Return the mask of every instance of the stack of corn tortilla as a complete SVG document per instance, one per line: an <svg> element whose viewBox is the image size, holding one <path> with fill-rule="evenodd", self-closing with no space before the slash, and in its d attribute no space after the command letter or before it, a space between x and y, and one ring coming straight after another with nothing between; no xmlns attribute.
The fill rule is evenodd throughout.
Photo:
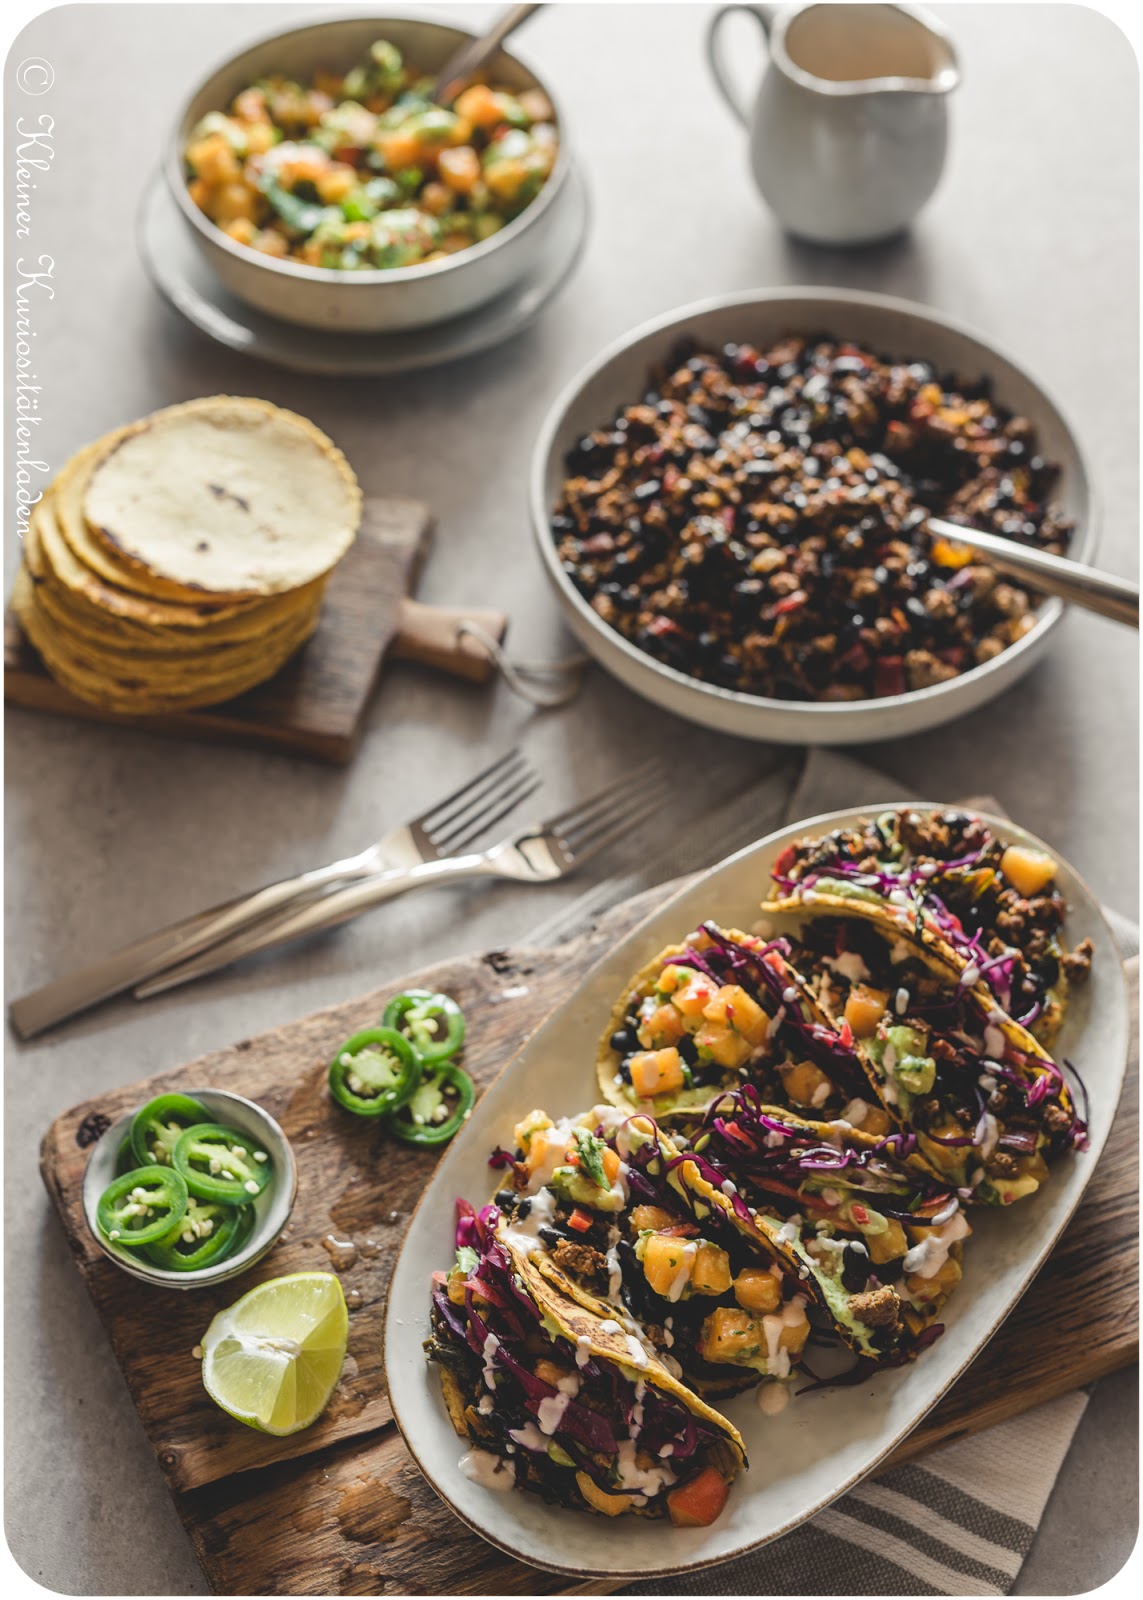
<svg viewBox="0 0 1143 1600"><path fill-rule="evenodd" d="M150 715L211 705L239 695L274 675L316 628L325 583L353 541L360 518L361 494L351 467L331 441L306 419L259 400L217 396L170 407L108 435L75 455L32 511L11 605L28 637L57 681L76 696L115 713Z"/></svg>

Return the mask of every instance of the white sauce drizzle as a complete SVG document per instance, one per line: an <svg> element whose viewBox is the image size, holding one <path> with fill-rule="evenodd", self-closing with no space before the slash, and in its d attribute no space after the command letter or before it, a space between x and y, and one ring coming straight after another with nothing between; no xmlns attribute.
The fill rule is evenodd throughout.
<svg viewBox="0 0 1143 1600"><path fill-rule="evenodd" d="M480 1449L472 1449L460 1458L459 1469L464 1476L484 1488L496 1492L510 1491L515 1485L515 1474L513 1469L494 1454Z"/></svg>

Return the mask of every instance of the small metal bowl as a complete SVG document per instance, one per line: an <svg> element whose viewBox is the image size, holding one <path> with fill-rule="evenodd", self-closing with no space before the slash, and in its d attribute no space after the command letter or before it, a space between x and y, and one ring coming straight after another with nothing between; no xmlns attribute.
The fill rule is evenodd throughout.
<svg viewBox="0 0 1143 1600"><path fill-rule="evenodd" d="M310 328L351 332L378 332L429 325L473 310L514 286L541 262L552 236L558 211L567 202L571 161L564 119L549 88L514 55L502 50L488 66L488 76L513 91L540 88L553 103L560 140L556 163L544 187L518 217L488 239L437 263L384 270L338 271L273 258L239 245L208 219L189 197L183 156L190 132L207 112L227 109L236 94L259 77L279 71L303 81L319 68L342 71L366 58L371 44L380 37L390 40L407 58L431 73L445 64L456 48L473 37L467 31L424 20L354 16L316 24L265 38L220 66L196 89L177 119L165 152L164 171L170 191L196 245L224 285L244 302L285 321Z"/></svg>
<svg viewBox="0 0 1143 1600"><path fill-rule="evenodd" d="M118 1266L137 1279L167 1288L187 1290L209 1286L237 1277L261 1259L277 1241L292 1212L297 1192L297 1169L291 1147L278 1123L259 1105L237 1094L212 1088L179 1090L202 1103L219 1123L233 1127L257 1141L266 1149L273 1165L274 1179L253 1202L254 1227L240 1251L215 1265L188 1272L172 1272L153 1265L145 1257L114 1244L102 1235L96 1221L98 1200L115 1177L119 1150L133 1120L133 1112L114 1123L92 1148L83 1180L83 1207L90 1232L103 1253Z"/></svg>
<svg viewBox="0 0 1143 1600"><path fill-rule="evenodd" d="M1011 358L955 320L916 303L877 294L824 287L799 287L738 293L685 306L638 327L608 347L568 385L552 406L534 446L530 482L531 521L539 554L570 627L587 650L621 682L656 705L707 728L749 739L804 745L846 745L901 737L939 726L987 703L1017 681L1043 653L1063 613L1063 602L1049 598L1036 608L1036 624L1023 638L987 662L934 686L883 698L844 702L780 700L736 691L705 682L665 664L640 649L597 615L562 567L549 522L565 478L565 456L577 439L601 426L645 391L647 372L662 361L685 333L709 350L744 341L762 348L789 333L828 334L856 341L885 357L931 361L937 370L990 379L995 400L1032 421L1043 456L1059 464L1060 478L1053 500L1076 522L1070 555L1090 563L1097 537L1098 509L1083 451L1061 410L1039 384Z"/></svg>

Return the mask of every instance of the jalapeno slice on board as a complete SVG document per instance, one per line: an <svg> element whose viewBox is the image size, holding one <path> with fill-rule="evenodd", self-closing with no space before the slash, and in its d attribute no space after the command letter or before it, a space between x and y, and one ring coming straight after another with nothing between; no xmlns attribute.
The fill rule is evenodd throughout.
<svg viewBox="0 0 1143 1600"><path fill-rule="evenodd" d="M420 1082L421 1063L415 1048L403 1034L388 1026L364 1030L353 1036L340 1047L330 1064L328 1078L330 1092L342 1107L360 1116L377 1117L394 1111L408 1102Z"/></svg>
<svg viewBox="0 0 1143 1600"><path fill-rule="evenodd" d="M235 1129L218 1124L202 1123L188 1128L178 1139L173 1152L173 1166L185 1181L188 1191L198 1199L233 1206L250 1205L266 1186L272 1175L271 1164L267 1153L251 1139Z"/></svg>
<svg viewBox="0 0 1143 1600"><path fill-rule="evenodd" d="M411 1042L425 1065L434 1065L455 1055L462 1047L465 1036L465 1021L460 1007L449 995L423 990L410 990L397 995L386 1006L382 1020L383 1027L397 1029Z"/></svg>
<svg viewBox="0 0 1143 1600"><path fill-rule="evenodd" d="M182 1133L191 1126L211 1122L211 1115L207 1108L191 1097L176 1093L167 1093L150 1100L137 1111L131 1123L130 1137L136 1165L145 1164L170 1165L174 1147Z"/></svg>
<svg viewBox="0 0 1143 1600"><path fill-rule="evenodd" d="M170 1233L186 1211L188 1199L187 1185L181 1175L169 1167L154 1164L136 1168L114 1179L98 1200L95 1218L100 1231L110 1242L129 1247L147 1245Z"/></svg>
<svg viewBox="0 0 1143 1600"><path fill-rule="evenodd" d="M190 1272L220 1262L231 1252L243 1228L248 1209L226 1206L188 1196L187 1208L180 1220L170 1232L145 1248L145 1254L156 1265L165 1270Z"/></svg>
<svg viewBox="0 0 1143 1600"><path fill-rule="evenodd" d="M475 1099L475 1087L469 1074L456 1063L446 1061L426 1073L421 1083L408 1103L388 1119L388 1126L395 1136L408 1144L424 1148L435 1148L447 1143L461 1127L471 1112Z"/></svg>

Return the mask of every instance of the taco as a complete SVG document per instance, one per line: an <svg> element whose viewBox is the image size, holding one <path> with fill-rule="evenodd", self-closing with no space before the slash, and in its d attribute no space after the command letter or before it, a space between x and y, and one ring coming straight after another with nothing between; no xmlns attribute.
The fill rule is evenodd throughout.
<svg viewBox="0 0 1143 1600"><path fill-rule="evenodd" d="M599 1317L571 1299L498 1235L496 1207L476 1212L466 1202L458 1202L457 1263L450 1272L433 1274L432 1333L425 1346L428 1359L439 1365L445 1404L456 1432L472 1446L460 1462L461 1472L492 1489L521 1489L568 1508L614 1516L625 1514L668 1518L679 1526L708 1526L725 1507L730 1483L746 1461L742 1440L732 1425L685 1387L612 1320Z"/></svg>
<svg viewBox="0 0 1143 1600"><path fill-rule="evenodd" d="M896 1133L878 1139L842 1121L816 1122L765 1104L750 1086L717 1102L693 1130L695 1156L709 1163L708 1181L715 1192L745 1203L749 1221L735 1204L736 1219L783 1252L847 1343L861 1355L876 1361L911 1359L940 1332L936 1314L960 1279L962 1242L972 1232L957 1195L948 1184L905 1163L912 1136Z"/></svg>
<svg viewBox="0 0 1143 1600"><path fill-rule="evenodd" d="M812 995L786 957L790 946L782 939L771 941L706 922L684 944L670 946L636 975L617 1002L597 1053L597 1079L604 1099L626 1111L644 1110L660 1120L703 1108L721 1094L750 1081L770 1100L832 1115L864 1087L864 1074L850 1051L842 1049Z"/></svg>
<svg viewBox="0 0 1143 1600"><path fill-rule="evenodd" d="M626 1118L609 1106L599 1106L578 1118L557 1123L535 1110L515 1129L516 1152L505 1169L505 1185L495 1197L503 1240L578 1303L645 1342L667 1370L705 1396L727 1396L765 1380L789 1380L810 1332L806 1297L797 1273L776 1246L761 1254L709 1194L701 1166L646 1114ZM725 1335L731 1322L737 1330L734 1339Z"/></svg>
<svg viewBox="0 0 1143 1600"><path fill-rule="evenodd" d="M900 1128L916 1137L908 1158L980 1203L1005 1205L1035 1191L1048 1175L1047 1163L1069 1149L1086 1147L1086 1131L1063 1071L1029 1032L971 984L971 972L960 972L928 946L879 923L831 915L825 907L809 907L793 959L809 982L824 1014L862 1060L878 1099Z"/></svg>
<svg viewBox="0 0 1143 1600"><path fill-rule="evenodd" d="M830 905L848 915L881 918L910 933L963 973L971 969L970 983L1049 1047L1062 1024L1070 984L1086 981L1094 949L1086 938L1069 953L1060 938L1067 908L1056 882L1057 862L1045 852L1019 844L1006 844L978 817L957 810L923 811L902 807L819 837L799 838L782 852L772 869L774 892L763 909L781 913L806 905Z"/></svg>

